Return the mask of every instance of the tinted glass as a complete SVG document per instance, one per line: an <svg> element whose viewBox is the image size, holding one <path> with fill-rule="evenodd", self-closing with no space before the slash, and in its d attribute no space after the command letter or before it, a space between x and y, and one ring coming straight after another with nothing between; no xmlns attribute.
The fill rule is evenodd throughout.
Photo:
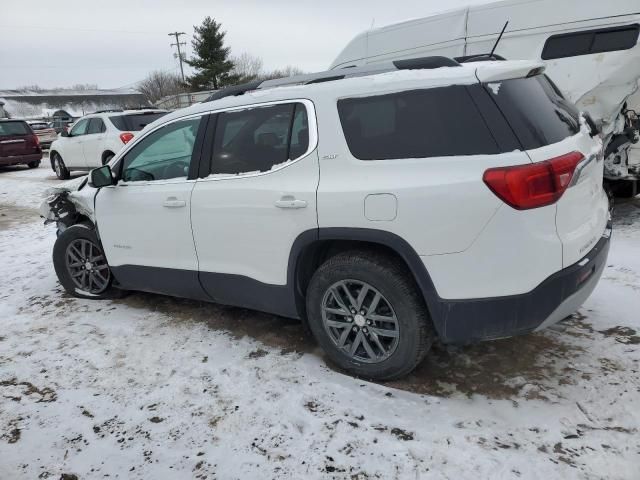
<svg viewBox="0 0 640 480"><path fill-rule="evenodd" d="M592 48L592 53L598 53L610 51L623 50L633 48L637 43L640 30L638 26L629 28L606 31L596 33Z"/></svg>
<svg viewBox="0 0 640 480"><path fill-rule="evenodd" d="M166 112L151 112L147 113L142 113L110 116L109 118L116 128L121 131L140 131L147 125L166 114Z"/></svg>
<svg viewBox="0 0 640 480"><path fill-rule="evenodd" d="M30 133L29 128L25 122L15 121L11 121L9 122L0 122L0 136L19 135L25 135Z"/></svg>
<svg viewBox="0 0 640 480"><path fill-rule="evenodd" d="M85 135L87 131L89 123L89 119L84 119L75 124L71 130L70 133L71 136L78 136Z"/></svg>
<svg viewBox="0 0 640 480"><path fill-rule="evenodd" d="M43 130L49 128L48 124L46 123L31 123L30 125L31 127L34 131Z"/></svg>
<svg viewBox="0 0 640 480"><path fill-rule="evenodd" d="M640 31L640 25L632 25L628 26L605 29L592 30L551 36L546 42L541 57L546 60L551 59L561 58L628 49L632 48L637 44Z"/></svg>
<svg viewBox="0 0 640 480"><path fill-rule="evenodd" d="M87 134L95 134L104 132L106 130L105 126L103 122L100 118L95 118L91 119L87 130Z"/></svg>
<svg viewBox="0 0 640 480"><path fill-rule="evenodd" d="M533 77L508 80L497 83L489 84L487 90L494 99L514 131L524 149L532 149L555 143L575 134L579 131L579 112L572 103L564 99L559 92L543 74Z"/></svg>
<svg viewBox="0 0 640 480"><path fill-rule="evenodd" d="M498 153L498 148L490 132L475 106L465 86L450 86L450 87L426 89L370 97L345 99L338 101L338 109L343 130L351 153L358 159L370 160L437 157L442 156L486 154Z"/></svg>
<svg viewBox="0 0 640 480"><path fill-rule="evenodd" d="M296 158L305 153L308 147L308 127L306 109L302 104L284 104L271 106L251 108L245 110L220 113L217 121L211 172L217 174L234 174L267 171L274 166Z"/></svg>
<svg viewBox="0 0 640 480"><path fill-rule="evenodd" d="M172 123L157 130L146 137L131 149L125 156L123 162L122 179L126 181L148 181L187 177L193 154L196 138L201 118L196 118Z"/></svg>

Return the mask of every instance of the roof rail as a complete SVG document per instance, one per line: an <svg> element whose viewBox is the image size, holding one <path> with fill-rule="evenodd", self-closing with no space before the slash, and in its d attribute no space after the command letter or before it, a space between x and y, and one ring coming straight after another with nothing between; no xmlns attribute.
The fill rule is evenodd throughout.
<svg viewBox="0 0 640 480"><path fill-rule="evenodd" d="M485 53L481 54L477 54L458 57L455 57L455 60L460 63L468 63L480 61L505 61L505 58L497 54L492 54Z"/></svg>
<svg viewBox="0 0 640 480"><path fill-rule="evenodd" d="M440 56L431 56L411 59L407 59L371 64L366 64L362 66L354 66L344 69L326 71L267 80L258 80L222 89L214 93L204 101L208 102L231 96L239 96L249 91L295 85L306 85L377 74L400 70L419 69L432 69L444 67L456 67L461 66L459 62L451 58Z"/></svg>
<svg viewBox="0 0 640 480"><path fill-rule="evenodd" d="M94 114L104 113L117 112L123 112L123 110L121 109L106 109L102 110L99 110L91 113Z"/></svg>
<svg viewBox="0 0 640 480"><path fill-rule="evenodd" d="M432 69L444 67L457 67L461 66L459 62L450 58L442 56L430 56L428 57L423 57L393 61L393 65L399 70L412 69Z"/></svg>
<svg viewBox="0 0 640 480"><path fill-rule="evenodd" d="M216 92L209 96L204 102L207 102L216 100L230 96L236 96L241 95L247 92L252 90L256 90L263 82L263 80L257 80L233 86L227 87Z"/></svg>

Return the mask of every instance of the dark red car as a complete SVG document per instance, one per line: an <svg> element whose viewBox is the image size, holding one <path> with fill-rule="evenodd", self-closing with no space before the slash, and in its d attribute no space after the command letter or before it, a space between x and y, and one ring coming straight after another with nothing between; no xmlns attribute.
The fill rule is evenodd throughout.
<svg viewBox="0 0 640 480"><path fill-rule="evenodd" d="M0 166L25 164L30 168L37 168L42 158L42 151L38 138L32 129L25 121L19 120L0 120Z"/></svg>

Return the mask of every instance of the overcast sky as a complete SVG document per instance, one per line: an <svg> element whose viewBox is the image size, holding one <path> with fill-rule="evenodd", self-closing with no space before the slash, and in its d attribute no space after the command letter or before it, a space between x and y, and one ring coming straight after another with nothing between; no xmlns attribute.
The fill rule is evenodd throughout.
<svg viewBox="0 0 640 480"><path fill-rule="evenodd" d="M227 33L226 41L233 54L249 53L262 58L266 69L295 65L307 71L324 70L353 36L371 26L380 26L480 1L476 0L219 0L105 0L100 2L69 0L0 0L0 90L36 84L46 88L84 83L98 84L99 88L113 88L133 85L151 71L159 69L179 72L167 32L186 31L187 55L191 54L190 42L194 24L198 26L207 14L221 22Z"/></svg>

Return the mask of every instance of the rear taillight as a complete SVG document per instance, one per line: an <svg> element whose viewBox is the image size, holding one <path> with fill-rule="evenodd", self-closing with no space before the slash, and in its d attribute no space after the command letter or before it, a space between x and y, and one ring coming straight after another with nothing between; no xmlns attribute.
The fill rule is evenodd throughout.
<svg viewBox="0 0 640 480"><path fill-rule="evenodd" d="M131 140L134 138L134 134L129 132L125 132L120 134L120 138L123 143L126 144Z"/></svg>
<svg viewBox="0 0 640 480"><path fill-rule="evenodd" d="M576 167L584 157L580 152L572 152L567 154L544 161L530 164L488 169L483 176L483 181L499 198L512 207L519 210L536 208L552 204L559 200L570 183Z"/></svg>
<svg viewBox="0 0 640 480"><path fill-rule="evenodd" d="M35 146L39 146L40 142L39 138L36 134L32 135L32 140L35 145Z"/></svg>

